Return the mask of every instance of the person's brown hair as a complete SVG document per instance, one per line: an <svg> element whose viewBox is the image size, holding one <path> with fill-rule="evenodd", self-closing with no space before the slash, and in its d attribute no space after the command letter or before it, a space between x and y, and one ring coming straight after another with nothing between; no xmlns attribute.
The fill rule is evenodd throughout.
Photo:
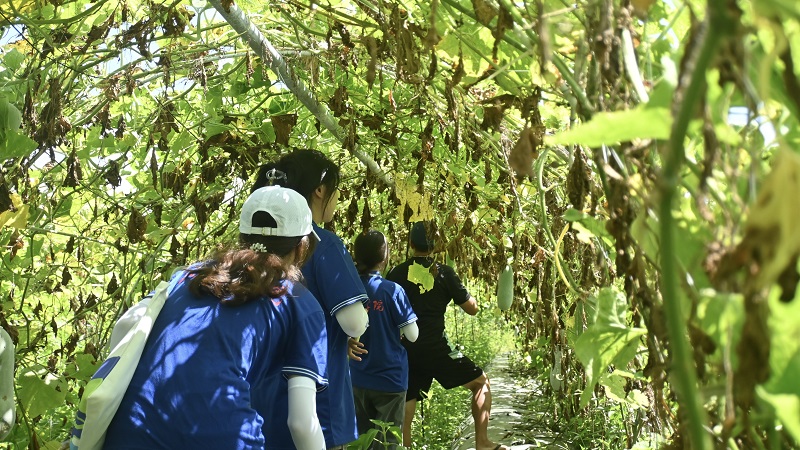
<svg viewBox="0 0 800 450"><path fill-rule="evenodd" d="M273 298L285 295L287 288L279 282L284 279L294 282L302 281L301 267L311 254L316 246L316 240L306 236L299 238L266 236L240 235L240 245L233 248L222 249L213 254L206 262L188 270L194 276L189 285L190 291L197 296L208 294L218 298L224 305L238 305L267 296ZM292 251L297 250L293 262L286 258ZM254 244L260 244L258 252L249 247Z"/></svg>

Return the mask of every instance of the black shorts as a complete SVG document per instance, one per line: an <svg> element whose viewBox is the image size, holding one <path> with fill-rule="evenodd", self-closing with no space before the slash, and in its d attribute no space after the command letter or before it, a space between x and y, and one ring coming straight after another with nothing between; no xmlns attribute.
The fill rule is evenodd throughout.
<svg viewBox="0 0 800 450"><path fill-rule="evenodd" d="M482 375L484 371L466 356L454 359L449 356L450 348L446 345L437 345L420 351L408 351L409 373L408 389L406 395L406 401L420 399L423 392L427 394L434 378L447 390L466 384Z"/></svg>

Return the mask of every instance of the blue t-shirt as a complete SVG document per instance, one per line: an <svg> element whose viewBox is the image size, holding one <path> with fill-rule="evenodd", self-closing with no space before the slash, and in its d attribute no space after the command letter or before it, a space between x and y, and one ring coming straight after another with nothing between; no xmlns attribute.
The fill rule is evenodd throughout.
<svg viewBox="0 0 800 450"><path fill-rule="evenodd" d="M358 435L356 426L355 409L347 354L348 348L348 338L333 315L342 308L355 303L365 303L367 298L364 288L349 252L340 238L333 233L314 224L314 230L321 239L311 257L301 269L309 290L319 302L325 312L328 342L327 377L330 383L325 390L317 394L317 413L324 436L327 448L349 443L357 439ZM295 446L283 430L288 430L286 423L278 420L268 420L264 425L264 434L270 436L265 447L271 450L294 450ZM269 405L276 401L273 392L274 388L265 383L264 387L253 391L254 403ZM277 380L281 387L278 392L285 391L286 380Z"/></svg>
<svg viewBox="0 0 800 450"><path fill-rule="evenodd" d="M106 435L104 450L139 450L193 448L238 449L262 449L270 437L262 434L263 414L282 416L285 423L289 412L278 407L259 413L250 404L250 386L277 374L306 376L315 380L320 388L326 384L326 335L323 312L309 291L303 285L282 281L288 290L286 295L276 298L265 297L236 306L226 306L210 295L196 297L188 290L188 278L179 283L167 299L157 319L127 391Z"/></svg>
<svg viewBox="0 0 800 450"><path fill-rule="evenodd" d="M385 392L401 392L407 390L408 382L408 368L407 353L401 342L399 329L418 320L404 291L398 284L384 279L377 271L361 277L369 299L367 306L370 326L360 340L369 353L361 355L362 361L349 360L353 386L361 388Z"/></svg>

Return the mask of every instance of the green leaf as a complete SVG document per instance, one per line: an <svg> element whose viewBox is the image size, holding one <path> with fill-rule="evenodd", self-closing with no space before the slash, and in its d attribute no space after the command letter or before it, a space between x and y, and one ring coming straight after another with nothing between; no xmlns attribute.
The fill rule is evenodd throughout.
<svg viewBox="0 0 800 450"><path fill-rule="evenodd" d="M582 408L587 405L595 386L607 372L607 368L611 365L623 368L634 358L639 344L639 338L647 332L643 329L629 327L625 325L627 314L627 303L623 294L613 288L603 288L597 297L598 305L595 323L579 336L575 343L575 352L579 360L584 366L587 379L586 389L582 392L580 402Z"/></svg>
<svg viewBox="0 0 800 450"><path fill-rule="evenodd" d="M769 299L770 315L768 322L770 333L770 367L771 377L766 384L767 389L774 393L789 393L800 396L800 386L797 382L800 377L800 342L798 338L800 331L800 289L796 290L796 296L790 303L781 302L779 298L780 288L775 288L770 292Z"/></svg>
<svg viewBox="0 0 800 450"><path fill-rule="evenodd" d="M52 409L63 405L67 389L62 380L51 373L41 366L32 366L22 370L18 377L17 381L19 386L18 393L20 405L26 408L26 416L32 418L37 417Z"/></svg>
<svg viewBox="0 0 800 450"><path fill-rule="evenodd" d="M59 204L57 209L54 213L54 218L57 218L67 216L71 216L73 213L73 196L63 198L62 202Z"/></svg>
<svg viewBox="0 0 800 450"><path fill-rule="evenodd" d="M434 282L434 278L429 269L422 265L415 262L409 266L408 275L408 280L413 283L417 284L419 287L420 293L424 293L433 288Z"/></svg>
<svg viewBox="0 0 800 450"><path fill-rule="evenodd" d="M30 153L38 147L38 143L27 136L14 130L0 130L0 157L0 161L4 161L13 158L28 156Z"/></svg>
<svg viewBox="0 0 800 450"><path fill-rule="evenodd" d="M612 288L602 288L597 296L597 306L594 323L598 325L625 326L628 308L624 294L616 289Z"/></svg>
<svg viewBox="0 0 800 450"><path fill-rule="evenodd" d="M38 144L18 131L22 122L22 117L20 111L11 103L5 95L0 94L0 154L2 154L0 161L28 155Z"/></svg>
<svg viewBox="0 0 800 450"><path fill-rule="evenodd" d="M726 347L735 348L738 344L745 315L742 294L719 293L710 289L703 289L700 294L696 309L696 318L698 326L714 341L718 350ZM737 352L730 352L733 368L737 367Z"/></svg>
<svg viewBox="0 0 800 450"><path fill-rule="evenodd" d="M75 355L75 360L67 366L66 373L80 381L88 382L100 366L100 361L97 361L93 355L86 353L80 353Z"/></svg>
<svg viewBox="0 0 800 450"><path fill-rule="evenodd" d="M22 117L20 112L14 105L10 103L5 95L0 95L0 132L7 130L18 130L22 122Z"/></svg>
<svg viewBox="0 0 800 450"><path fill-rule="evenodd" d="M9 69L14 71L18 70L24 61L26 57L16 49L12 49L4 56L3 60L4 66Z"/></svg>
<svg viewBox="0 0 800 450"><path fill-rule="evenodd" d="M761 386L756 386L756 393L773 408L776 415L787 431L791 435L795 441L800 442L800 396L792 394L772 394Z"/></svg>
<svg viewBox="0 0 800 450"><path fill-rule="evenodd" d="M753 0L753 6L756 12L761 15L770 18L777 18L781 17L792 16L796 19L800 18L800 4L795 0Z"/></svg>
<svg viewBox="0 0 800 450"><path fill-rule="evenodd" d="M491 55L491 48L486 43L494 40L488 28L471 24L467 24L461 29L459 33L447 33L437 47L437 52L445 58L456 61L461 53L463 66L467 77L474 76L481 71L481 66L487 63L486 62L483 55ZM464 38L465 36L470 36L468 46Z"/></svg>
<svg viewBox="0 0 800 450"><path fill-rule="evenodd" d="M233 128L220 122L208 121L204 124L206 129L205 134L206 138L208 138L224 132L232 129Z"/></svg>
<svg viewBox="0 0 800 450"><path fill-rule="evenodd" d="M800 442L800 386L797 382L800 377L800 343L797 338L800 333L800 301L797 297L800 296L800 289L796 290L796 298L787 303L779 301L780 288L773 288L769 296L770 315L768 322L770 333L770 378L764 385L756 387L759 397L772 407L778 419L795 441Z"/></svg>
<svg viewBox="0 0 800 450"><path fill-rule="evenodd" d="M149 241L157 243L161 242L169 236L175 234L175 229L169 228L154 228L153 230L146 233L146 237Z"/></svg>
<svg viewBox="0 0 800 450"><path fill-rule="evenodd" d="M183 151L190 147L194 143L196 142L196 138L187 130L183 130L179 133L175 133L170 139L169 144L171 149L177 151Z"/></svg>
<svg viewBox="0 0 800 450"><path fill-rule="evenodd" d="M650 94L650 99L647 104L647 108L668 108L671 106L674 96L675 86L666 81L661 81L655 85Z"/></svg>
<svg viewBox="0 0 800 450"><path fill-rule="evenodd" d="M618 374L618 370L611 374L605 374L600 382L604 386L604 391L607 397L617 402L628 404L632 409L644 408L648 408L650 404L649 400L643 392L637 389L632 389L626 392L627 378Z"/></svg>
<svg viewBox="0 0 800 450"><path fill-rule="evenodd" d="M563 215L563 219L567 221L582 225L583 229L584 230L578 229L579 233L586 232L590 235L600 238L606 241L609 245L613 244L613 241L606 229L606 221L595 218L573 208L569 208Z"/></svg>
<svg viewBox="0 0 800 450"><path fill-rule="evenodd" d="M241 81L236 81L232 83L230 95L235 96L239 96L247 93L251 88L249 84L245 82Z"/></svg>
<svg viewBox="0 0 800 450"><path fill-rule="evenodd" d="M29 206L27 205L22 205L14 211L8 210L0 213L0 228L7 226L19 229L23 229L27 227L27 223L30 215L29 212Z"/></svg>
<svg viewBox="0 0 800 450"><path fill-rule="evenodd" d="M660 242L659 225L656 219L648 209L643 209L634 220L631 227L631 236L635 239L637 244L650 259L657 261L660 256Z"/></svg>
<svg viewBox="0 0 800 450"><path fill-rule="evenodd" d="M603 145L610 145L637 139L667 139L669 136L672 120L669 110L665 108L639 108L631 110L596 114L591 121L579 125L569 130L561 132L551 137L546 138L546 145L564 145L577 144L589 147L597 147Z"/></svg>
<svg viewBox="0 0 800 450"><path fill-rule="evenodd" d="M606 396L617 402L624 403L626 395L625 390L625 381L622 377L616 376L606 376L602 382Z"/></svg>

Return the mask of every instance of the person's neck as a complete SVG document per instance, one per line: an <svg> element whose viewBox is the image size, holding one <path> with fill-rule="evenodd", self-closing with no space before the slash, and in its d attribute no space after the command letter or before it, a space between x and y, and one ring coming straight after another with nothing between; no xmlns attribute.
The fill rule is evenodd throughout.
<svg viewBox="0 0 800 450"><path fill-rule="evenodd" d="M431 251L426 252L414 251L413 257L429 257L431 256L433 252Z"/></svg>
<svg viewBox="0 0 800 450"><path fill-rule="evenodd" d="M359 272L361 276L362 275L371 275L376 274L380 275L380 272L385 268L385 264L381 263L379 263L379 264L368 269L364 272Z"/></svg>
<svg viewBox="0 0 800 450"><path fill-rule="evenodd" d="M319 200L315 198L309 204L309 208L312 213L312 218L313 222L317 224L321 227L324 227L324 205Z"/></svg>

